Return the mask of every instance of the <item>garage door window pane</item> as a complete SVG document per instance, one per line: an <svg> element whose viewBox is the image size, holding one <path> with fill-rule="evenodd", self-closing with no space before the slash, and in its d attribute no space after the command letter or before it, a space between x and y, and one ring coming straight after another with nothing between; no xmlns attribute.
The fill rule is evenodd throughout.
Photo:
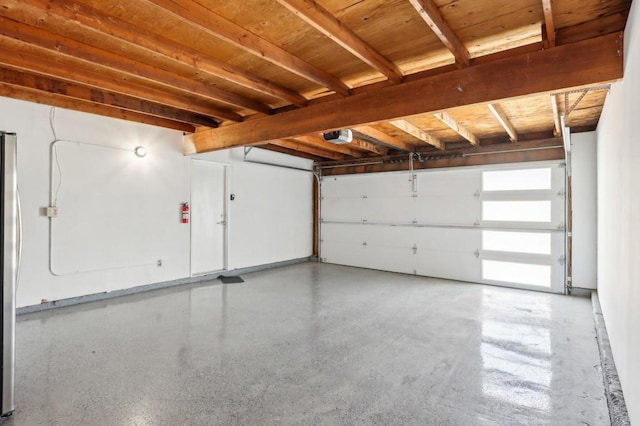
<svg viewBox="0 0 640 426"><path fill-rule="evenodd" d="M483 250L537 254L551 255L551 235L547 233L507 232L509 231L482 231L482 246Z"/></svg>
<svg viewBox="0 0 640 426"><path fill-rule="evenodd" d="M525 190L546 190L551 189L551 168L542 168L538 169L514 170L490 171L482 172L483 186L483 191L502 191Z"/></svg>
<svg viewBox="0 0 640 426"><path fill-rule="evenodd" d="M486 260L482 260L482 279L510 283L524 284L545 287L550 287L551 281L551 265L539 265L520 263Z"/></svg>
<svg viewBox="0 0 640 426"><path fill-rule="evenodd" d="M482 214L483 220L488 221L530 222L551 222L551 201L483 201L482 206Z"/></svg>

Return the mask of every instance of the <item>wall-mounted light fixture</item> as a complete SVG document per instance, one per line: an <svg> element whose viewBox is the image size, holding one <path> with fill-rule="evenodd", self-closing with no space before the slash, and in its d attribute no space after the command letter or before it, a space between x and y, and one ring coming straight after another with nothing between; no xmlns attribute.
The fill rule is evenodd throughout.
<svg viewBox="0 0 640 426"><path fill-rule="evenodd" d="M141 158L146 156L147 152L146 148L142 147L143 146L139 146L134 149L134 151L135 155Z"/></svg>

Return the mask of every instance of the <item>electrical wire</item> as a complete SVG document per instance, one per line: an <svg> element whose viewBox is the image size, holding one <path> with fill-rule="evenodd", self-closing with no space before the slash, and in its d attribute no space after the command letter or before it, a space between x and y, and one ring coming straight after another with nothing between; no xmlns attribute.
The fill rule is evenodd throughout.
<svg viewBox="0 0 640 426"><path fill-rule="evenodd" d="M56 107L51 107L49 118L49 122L50 126L53 136L53 140L51 144L52 148L51 152L54 158L58 174L58 184L57 186L51 195L52 196L51 205L53 206L57 206L58 197L62 182L62 171L58 156L56 141L58 143L58 139L55 128L55 119Z"/></svg>

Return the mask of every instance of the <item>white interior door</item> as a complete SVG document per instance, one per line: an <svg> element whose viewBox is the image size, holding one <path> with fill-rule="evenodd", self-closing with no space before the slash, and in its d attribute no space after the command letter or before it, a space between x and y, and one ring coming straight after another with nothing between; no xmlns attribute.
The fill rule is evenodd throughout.
<svg viewBox="0 0 640 426"><path fill-rule="evenodd" d="M227 207L226 203L227 193L227 166L221 164L199 160L192 160L191 167L191 270L192 276L205 274L226 269L226 253Z"/></svg>

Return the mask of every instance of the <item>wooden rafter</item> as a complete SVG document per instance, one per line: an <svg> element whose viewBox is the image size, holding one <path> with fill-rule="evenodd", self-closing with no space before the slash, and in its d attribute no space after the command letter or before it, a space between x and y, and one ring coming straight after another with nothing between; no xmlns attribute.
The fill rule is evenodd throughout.
<svg viewBox="0 0 640 426"><path fill-rule="evenodd" d="M43 104L109 117L152 125L189 133L194 132L194 126L190 124L167 119L131 111L106 105L96 102L92 102L70 98L66 96L26 87L19 87L0 82L0 96L8 97L36 103Z"/></svg>
<svg viewBox="0 0 640 426"><path fill-rule="evenodd" d="M235 121L242 121L243 117L230 111L201 102L196 102L194 98L177 94L171 94L153 87L140 85L129 80L125 85L121 79L97 72L89 67L83 67L81 63L63 58L59 58L57 62L37 53L42 49L0 36L0 64L24 72L29 72L52 77L68 83L77 83L99 89L130 96L141 99L200 114L205 116L226 118ZM15 50L21 50L20 56L15 54Z"/></svg>
<svg viewBox="0 0 640 426"><path fill-rule="evenodd" d="M389 122L389 123L399 129L430 145L431 145L440 150L445 149L445 144L438 138L432 135L415 125L411 123L406 120L393 120Z"/></svg>
<svg viewBox="0 0 640 426"><path fill-rule="evenodd" d="M70 39L60 35L56 35L40 29L4 18L0 18L0 35L32 45L42 47L59 55L82 60L88 63L119 72L128 75L165 86L170 90L177 90L191 94L195 93L199 96L213 100L239 106L268 114L272 110L267 106L260 103L206 84L159 68L117 55L111 52Z"/></svg>
<svg viewBox="0 0 640 426"><path fill-rule="evenodd" d="M364 136L372 139L377 142L392 148L410 152L414 150L413 146L370 126L356 126L358 127L353 127L353 131L358 133Z"/></svg>
<svg viewBox="0 0 640 426"><path fill-rule="evenodd" d="M497 120L508 134L511 142L518 142L518 136L516 131L513 125L504 111L500 104L496 103L491 103L487 106Z"/></svg>
<svg viewBox="0 0 640 426"><path fill-rule="evenodd" d="M556 31L553 13L553 0L542 0L542 5L544 17L544 42L545 48L550 48L555 47L556 43Z"/></svg>
<svg viewBox="0 0 640 426"><path fill-rule="evenodd" d="M316 147L302 143L294 139L279 139L269 141L269 143L277 146L307 153L313 155L329 159L338 160L343 160L347 157L344 154Z"/></svg>
<svg viewBox="0 0 640 426"><path fill-rule="evenodd" d="M354 149L348 144L333 144L326 141L320 136L311 136L310 135L297 137L292 139L304 144L327 150L336 152L344 154L351 157L357 158L362 157L362 153L358 150Z"/></svg>
<svg viewBox="0 0 640 426"><path fill-rule="evenodd" d="M390 80L396 83L400 83L403 77L403 73L397 66L375 49L363 40L354 32L343 24L328 11L313 0L276 0L281 4L317 30L321 32L351 53L384 75Z"/></svg>
<svg viewBox="0 0 640 426"><path fill-rule="evenodd" d="M537 161L565 159L564 150L561 142L556 139L523 142L518 144L497 145L484 147L471 147L464 150L457 150L442 156L435 155L434 158L428 158L423 161L414 161L413 165L414 169L427 169L446 167L473 166L491 164ZM322 163L333 166L322 170L323 176L340 175L345 174L399 171L408 169L408 162L389 161L385 162L381 161L377 164L360 164L356 161L351 164L340 167L340 163L333 162L329 163ZM523 147L535 149L522 152ZM395 155L396 161L405 159ZM488 154L492 155L472 155L475 154Z"/></svg>
<svg viewBox="0 0 640 426"><path fill-rule="evenodd" d="M550 102L551 102L554 124L554 128L553 133L555 137L559 137L562 133L560 115L558 105L558 95L552 94L550 97Z"/></svg>
<svg viewBox="0 0 640 426"><path fill-rule="evenodd" d="M389 149L383 146L361 139L355 136L350 144L350 145L357 149L368 152L378 155L385 155L388 153Z"/></svg>
<svg viewBox="0 0 640 426"><path fill-rule="evenodd" d="M247 72L240 68L204 55L200 52L184 44L179 43L131 24L115 16L108 16L97 10L71 0L59 0L52 2L41 0L19 0L20 7L34 7L40 10L46 10L46 15L63 17L70 25L75 25L84 30L98 32L102 37L118 39L127 43L134 48L143 49L166 59L194 68L200 72L228 80L236 84L273 97L289 101L298 106L305 106L308 100L298 93L275 83Z"/></svg>
<svg viewBox="0 0 640 426"><path fill-rule="evenodd" d="M292 149L286 148L272 144L261 145L260 148L272 151L294 156L309 159L315 161L326 161L325 158L310 154L301 151L297 151Z"/></svg>
<svg viewBox="0 0 640 426"><path fill-rule="evenodd" d="M432 0L409 0L410 2L423 19L441 41L451 52L454 56L458 65L462 67L468 67L470 63L470 56L468 51L462 42L443 17L436 3Z"/></svg>
<svg viewBox="0 0 640 426"><path fill-rule="evenodd" d="M197 27L209 34L233 44L247 52L266 60L278 66L336 92L344 96L348 96L350 88L338 78L306 62L276 45L264 39L191 0L145 0L172 14L183 21L188 25Z"/></svg>
<svg viewBox="0 0 640 426"><path fill-rule="evenodd" d="M123 95L101 91L83 86L62 82L48 78L5 68L0 68L0 80L6 84L41 91L90 102L99 102L105 105L173 120L197 125L217 127L218 123L211 118L184 111L179 110L159 104L145 101Z"/></svg>
<svg viewBox="0 0 640 426"><path fill-rule="evenodd" d="M440 120L454 131L467 140L474 146L479 146L479 140L474 134L447 112L443 111L434 114L434 116Z"/></svg>
<svg viewBox="0 0 640 426"><path fill-rule="evenodd" d="M623 64L621 51L622 33L618 32L601 37L551 49L526 53L488 63L478 64L472 68L454 71L379 89L335 101L317 104L303 108L201 132L185 139L185 153L203 152L280 138L296 136L338 128L348 128L367 123L391 120L418 114L445 110L449 108L488 102L534 94L541 94L572 87L608 82L623 78ZM483 89L479 90L465 90L466 87ZM497 81L501 84L486 84Z"/></svg>

